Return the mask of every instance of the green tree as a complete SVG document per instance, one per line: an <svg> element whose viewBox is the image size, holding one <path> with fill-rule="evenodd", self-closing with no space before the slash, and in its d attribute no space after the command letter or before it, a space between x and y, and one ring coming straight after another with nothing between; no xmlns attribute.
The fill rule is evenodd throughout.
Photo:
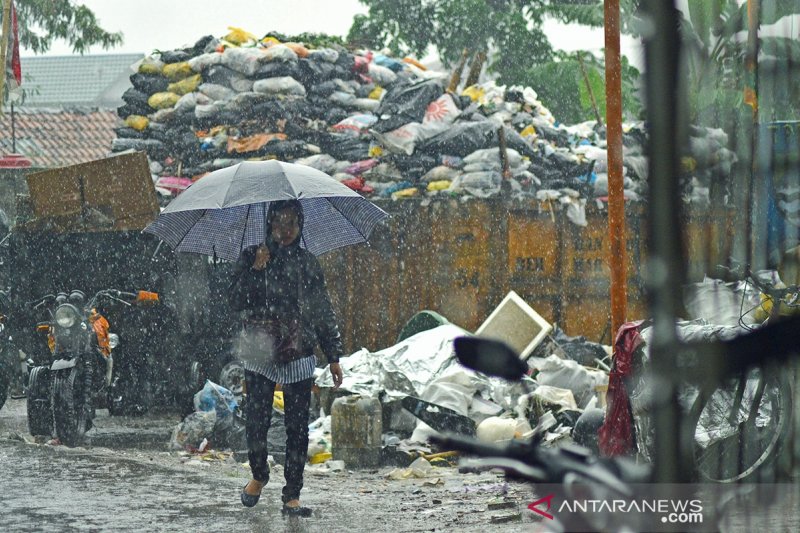
<svg viewBox="0 0 800 533"><path fill-rule="evenodd" d="M549 15L562 21L593 25L602 24L602 1L597 0L462 0L360 0L368 9L368 14L355 17L347 38L350 44L375 48L388 47L393 54L422 57L435 47L444 65L450 67L457 63L463 50L488 52L488 70L497 75L499 83L509 85L519 84L533 87L558 120L570 123L593 119L595 115L577 56L554 51L542 28L543 19ZM641 107L637 95L636 81L640 73L626 63L623 74L625 108L629 117L637 116ZM603 115L605 108L603 64L584 53L589 83ZM626 10L631 11L635 8L634 0L622 0Z"/></svg>
<svg viewBox="0 0 800 533"><path fill-rule="evenodd" d="M800 46L794 38L774 36L762 36L757 40L760 51L757 71L751 75L747 70L746 64L748 41L741 36L748 30L747 4L740 5L732 0L688 0L688 16L681 21L686 49L686 63L690 119L708 121L720 126L729 123L733 109L741 111L746 102L744 96L746 86L754 87L758 79L760 106L766 116L781 114L771 118L797 118L796 111L800 98L797 87L800 80L794 67L800 60ZM786 17L800 13L800 0L786 0L779 2L763 2L759 18L759 25L770 25L781 22Z"/></svg>
<svg viewBox="0 0 800 533"><path fill-rule="evenodd" d="M122 43L123 37L122 32L108 32L100 26L94 13L84 5L70 0L15 0L18 22L20 45L36 54L47 52L56 40L66 41L72 48L74 52L82 54L88 51L91 46L99 45L104 49L110 49Z"/></svg>
<svg viewBox="0 0 800 533"><path fill-rule="evenodd" d="M489 69L502 75L515 70L523 70L529 65L550 61L553 57L553 50L541 27L546 7L550 2L543 0L521 1L503 0L360 0L368 9L368 14L356 16L346 39L353 44L377 48L388 47L395 55L411 54L422 58L433 45L446 67L457 63L463 49L490 52Z"/></svg>

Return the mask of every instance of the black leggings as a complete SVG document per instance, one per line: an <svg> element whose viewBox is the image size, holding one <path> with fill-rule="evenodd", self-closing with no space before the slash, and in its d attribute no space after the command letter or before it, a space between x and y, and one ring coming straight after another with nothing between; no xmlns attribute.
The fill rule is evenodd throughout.
<svg viewBox="0 0 800 533"><path fill-rule="evenodd" d="M285 424L287 436L285 466L285 485L282 492L282 499L284 503L290 500L299 498L303 483L303 471L307 459L308 441L308 422L309 408L313 378L298 382L283 385ZM261 374L246 371L245 376L248 399L246 409L246 432L249 462L254 480L267 484L269 477L267 435L271 422L273 397L276 384Z"/></svg>

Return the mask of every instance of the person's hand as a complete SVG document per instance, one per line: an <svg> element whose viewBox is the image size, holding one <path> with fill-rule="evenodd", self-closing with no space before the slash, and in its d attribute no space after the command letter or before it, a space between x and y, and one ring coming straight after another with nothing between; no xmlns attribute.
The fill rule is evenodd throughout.
<svg viewBox="0 0 800 533"><path fill-rule="evenodd" d="M271 258L269 250L265 245L260 245L256 251L256 255L252 267L253 269L259 271L264 269Z"/></svg>
<svg viewBox="0 0 800 533"><path fill-rule="evenodd" d="M330 363L329 368L334 381L334 390L337 390L343 382L343 372L339 362L334 363Z"/></svg>

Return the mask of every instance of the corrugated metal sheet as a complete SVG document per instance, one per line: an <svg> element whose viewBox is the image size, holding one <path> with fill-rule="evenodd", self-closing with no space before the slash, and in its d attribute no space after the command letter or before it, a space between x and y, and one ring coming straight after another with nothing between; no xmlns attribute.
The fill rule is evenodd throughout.
<svg viewBox="0 0 800 533"><path fill-rule="evenodd" d="M126 81L133 72L130 66L143 58L144 54L103 54L99 55L49 56L21 57L21 66L23 77L22 87L27 90L24 105L30 107L74 106L97 106L112 109L122 104L121 96L125 89L120 90L113 100L104 101L103 96L107 89L122 79Z"/></svg>
<svg viewBox="0 0 800 533"><path fill-rule="evenodd" d="M570 335L585 335L589 340L610 342L609 268L606 262L608 245L606 212L591 208L587 211L588 227L582 228L571 223L561 211L550 211L545 205L497 200L463 202L451 200L424 204L414 201L380 203L393 216L383 227L376 229L369 245L353 247L323 256L330 291L335 304L348 348L354 350L363 346L374 350L392 345L403 324L421 309L433 310L466 329L474 332L511 289L524 298L536 311ZM687 249L698 271L723 260L729 236L729 213L697 215L688 222ZM642 206L631 205L628 214L628 318L632 320L648 317L643 284L644 244ZM710 248L692 235L716 235Z"/></svg>

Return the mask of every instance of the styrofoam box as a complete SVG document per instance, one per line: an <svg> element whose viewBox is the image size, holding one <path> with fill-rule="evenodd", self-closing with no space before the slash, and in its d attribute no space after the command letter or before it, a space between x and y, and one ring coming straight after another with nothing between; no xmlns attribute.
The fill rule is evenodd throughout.
<svg viewBox="0 0 800 533"><path fill-rule="evenodd" d="M532 308L514 291L510 291L478 329L475 334L479 336L501 340L519 353L522 359L526 359L554 328Z"/></svg>

